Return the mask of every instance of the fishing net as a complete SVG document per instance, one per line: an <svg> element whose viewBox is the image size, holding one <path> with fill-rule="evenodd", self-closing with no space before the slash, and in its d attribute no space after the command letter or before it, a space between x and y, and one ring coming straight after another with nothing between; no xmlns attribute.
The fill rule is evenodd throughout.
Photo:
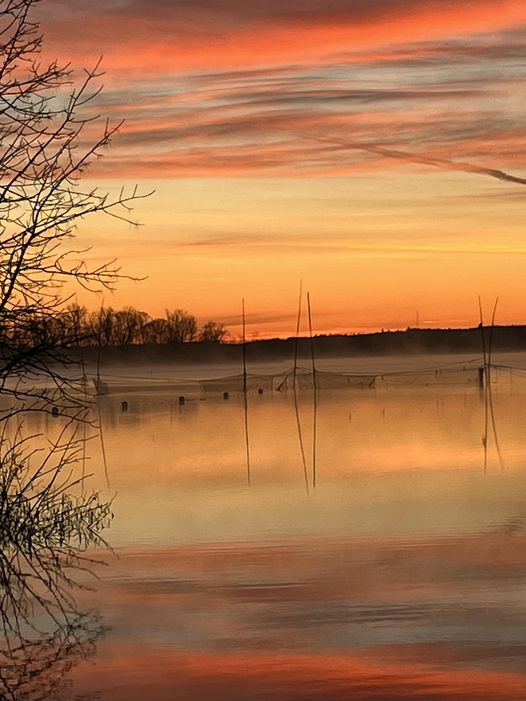
<svg viewBox="0 0 526 701"><path fill-rule="evenodd" d="M200 392L207 393L233 393L245 391L245 379L243 374L202 380L198 381ZM247 392L266 392L273 391L276 375L269 375L247 374L246 381L246 388Z"/></svg>
<svg viewBox="0 0 526 701"><path fill-rule="evenodd" d="M483 379L482 368L470 366L465 366L460 368L440 368L415 372L396 372L378 376L378 380L384 384L389 385L416 385L420 386L439 385L482 385Z"/></svg>
<svg viewBox="0 0 526 701"><path fill-rule="evenodd" d="M175 376L158 378L114 376L104 373L100 381L99 393L141 392L146 393L157 390L189 396L217 396L243 393L260 394L274 392L284 392L296 390L327 390L350 389L363 390L393 386L435 386L449 385L482 386L484 382L483 368L479 367L479 363L463 364L409 371L397 371L382 373L362 373L336 372L299 367L275 374L248 373L245 377L242 373L204 379L191 379ZM492 373L492 381L496 381L497 372Z"/></svg>
<svg viewBox="0 0 526 701"><path fill-rule="evenodd" d="M328 389L340 389L357 388L361 389L374 388L377 375L368 375L341 373L322 371L314 371L298 368L295 375L293 371L280 375L282 379L276 378L275 389L281 391L293 390L295 385L297 389L317 389L323 390Z"/></svg>

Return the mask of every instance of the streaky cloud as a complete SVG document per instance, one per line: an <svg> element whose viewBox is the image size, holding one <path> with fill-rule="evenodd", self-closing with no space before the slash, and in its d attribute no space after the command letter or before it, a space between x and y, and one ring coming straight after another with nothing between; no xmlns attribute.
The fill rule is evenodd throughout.
<svg viewBox="0 0 526 701"><path fill-rule="evenodd" d="M392 159L415 163L452 171L459 171L488 176L499 180L522 185L526 185L526 178L514 175L501 170L465 162L431 157L400 150L385 148L381 146L326 137L310 136L303 133L302 138L327 143L336 144L345 149L358 150Z"/></svg>

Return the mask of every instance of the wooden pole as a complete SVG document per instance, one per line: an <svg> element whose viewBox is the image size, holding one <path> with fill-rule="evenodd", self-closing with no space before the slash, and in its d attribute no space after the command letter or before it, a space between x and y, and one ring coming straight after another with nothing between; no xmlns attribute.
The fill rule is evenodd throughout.
<svg viewBox="0 0 526 701"><path fill-rule="evenodd" d="M294 389L296 388L297 380L298 357L299 351L299 338L301 319L302 305L302 301L303 287L301 279L300 281L299 292L297 321L296 326L296 330L294 352L293 377L293 383Z"/></svg>
<svg viewBox="0 0 526 701"><path fill-rule="evenodd" d="M487 355L488 371L488 385L489 383L489 376L491 371L491 367L493 344L493 337L497 306L498 306L499 298L497 295L494 305L492 314L490 330L488 342L488 351Z"/></svg>
<svg viewBox="0 0 526 701"><path fill-rule="evenodd" d="M488 442L489 407L487 389L488 385L487 368L487 363L486 344L484 330L484 323L482 306L480 294L478 298L480 322L479 327L481 330L482 350L483 356L483 381L484 403L484 432L482 442L483 440L484 458L484 466L483 464L484 476L487 472Z"/></svg>
<svg viewBox="0 0 526 701"><path fill-rule="evenodd" d="M97 358L96 381L96 391L97 395L102 394L101 381L101 328L103 312L103 305L101 304L99 315L98 341Z"/></svg>
<svg viewBox="0 0 526 701"><path fill-rule="evenodd" d="M481 330L482 352L483 356L483 371L484 377L484 384L486 380L486 374L487 370L486 368L487 364L486 349L486 344L484 330L484 324L482 306L480 294L478 298L479 310L479 316L480 320L479 327Z"/></svg>
<svg viewBox="0 0 526 701"><path fill-rule="evenodd" d="M247 374L246 351L246 327L245 304L245 300L242 298L242 352L243 374L243 386L244 408L244 418L245 440L246 456L247 478L247 482L250 487L251 484L251 470L250 453L249 434L248 411L248 391Z"/></svg>

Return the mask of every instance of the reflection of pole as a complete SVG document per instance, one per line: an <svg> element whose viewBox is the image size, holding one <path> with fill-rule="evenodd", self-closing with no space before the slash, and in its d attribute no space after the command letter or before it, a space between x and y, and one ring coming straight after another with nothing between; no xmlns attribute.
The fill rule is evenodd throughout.
<svg viewBox="0 0 526 701"><path fill-rule="evenodd" d="M246 328L245 305L245 301L243 298L242 303L242 351L243 373L243 385L244 407L244 419L245 437L246 455L247 477L249 487L251 483L250 446L249 445L248 409L248 398L246 352Z"/></svg>
<svg viewBox="0 0 526 701"><path fill-rule="evenodd" d="M487 347L484 331L483 315L481 301L479 295L479 302L480 324L482 339L483 363L482 373L479 369L479 378L484 391L484 433L483 437L484 457L484 475L487 470L489 427L490 420L493 435L501 469L504 467L504 464L498 436L492 394L491 375L492 363L493 341L494 328L499 297L496 298L493 309Z"/></svg>
<svg viewBox="0 0 526 701"><path fill-rule="evenodd" d="M85 359L82 345L79 334L80 320L80 315L76 297L75 298L76 309L75 310L76 318L74 318L75 340L76 345L79 352L82 371L82 386L84 398L83 427L82 450L82 464L81 487L81 495L84 496L84 485L86 478L86 450L87 440L88 404L88 398L87 377Z"/></svg>
<svg viewBox="0 0 526 701"><path fill-rule="evenodd" d="M317 431L317 380L314 347L314 342L312 326L312 319L310 297L310 293L307 292L308 317L311 355L311 359L313 386L313 420L312 459L312 479L313 489L316 489L316 475Z"/></svg>
<svg viewBox="0 0 526 701"><path fill-rule="evenodd" d="M104 437L103 429L102 414L100 400L98 400L97 403L99 428L101 448L104 470L105 474L106 484L109 490L111 488L110 483L108 465Z"/></svg>
<svg viewBox="0 0 526 701"><path fill-rule="evenodd" d="M487 384L488 401L489 405L492 428L497 452L501 469L503 469L504 465L499 442L496 426L492 394L491 379L492 352L493 350L493 335L497 308L500 297L496 297L494 306L492 316L488 346L488 361Z"/></svg>
<svg viewBox="0 0 526 701"><path fill-rule="evenodd" d="M300 447L300 451L303 469L305 485L307 496L309 496L309 484L304 444L301 423L298 400L298 394L296 384L294 384L293 390L295 413L299 442Z"/></svg>
<svg viewBox="0 0 526 701"><path fill-rule="evenodd" d="M98 340L96 387L98 421L102 456L107 487L110 489L110 484L108 466L104 439L102 419L102 414L100 400L98 396L102 394L101 375L101 344L102 330L103 308L103 304L101 304L99 315Z"/></svg>
<svg viewBox="0 0 526 701"><path fill-rule="evenodd" d="M294 355L293 378L293 390L295 414L300 450L302 464L304 476L305 486L307 497L309 494L309 482L305 452L300 415L298 399L298 388L297 379L299 339L302 305L302 280L300 283L298 305L298 312L296 328Z"/></svg>

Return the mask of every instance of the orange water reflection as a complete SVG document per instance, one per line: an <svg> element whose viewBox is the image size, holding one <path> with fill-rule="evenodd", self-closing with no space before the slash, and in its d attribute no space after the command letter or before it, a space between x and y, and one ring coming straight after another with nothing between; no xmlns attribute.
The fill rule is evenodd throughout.
<svg viewBox="0 0 526 701"><path fill-rule="evenodd" d="M253 486L247 487L241 400L193 401L182 407L167 394L129 396L129 412L122 413L118 396L104 399L103 429L116 516L111 538L120 559L109 556L97 593L85 594L85 603L97 607L110 627L93 666L80 667L74 677L75 693L104 699L207 699L296 701L326 699L525 699L526 605L523 592L526 575L525 492L526 446L519 417L526 412L526 393L512 385L499 388L493 399L503 461L501 465L490 433L487 475L483 469L484 404L477 388L462 388L319 393L317 487L306 493L291 395L253 396L249 404ZM312 406L307 392L300 403L309 478L311 474ZM104 484L95 444L92 463L99 483Z"/></svg>

